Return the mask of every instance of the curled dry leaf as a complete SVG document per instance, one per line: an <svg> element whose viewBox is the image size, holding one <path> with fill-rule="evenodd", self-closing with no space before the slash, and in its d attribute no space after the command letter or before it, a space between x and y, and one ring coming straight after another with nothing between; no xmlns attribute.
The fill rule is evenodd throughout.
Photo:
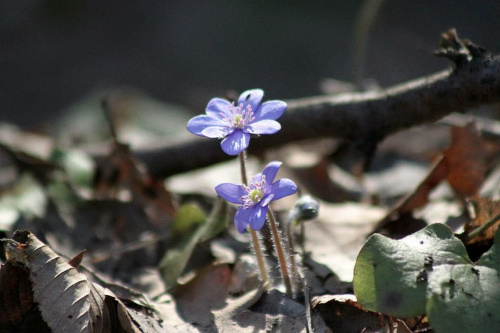
<svg viewBox="0 0 500 333"><path fill-rule="evenodd" d="M477 195L486 175L486 149L474 122L470 122L466 127L451 127L452 145L444 151L442 155L436 159L428 174L416 188L416 189L404 197L394 205L386 216L375 227L376 232L386 227L390 222L394 222L396 217L401 216L423 206L428 203L430 193L442 180L447 180L455 192L459 199L464 200L468 197Z"/></svg>
<svg viewBox="0 0 500 333"><path fill-rule="evenodd" d="M84 253L85 255L86 250L82 250L77 254L70 260L68 262L69 265L75 268L78 268L83 259Z"/></svg>
<svg viewBox="0 0 500 333"><path fill-rule="evenodd" d="M14 242L8 243L7 253L8 263L25 266L29 273L29 278L31 282L33 295L33 302L38 303L42 318L50 328L52 332L131 332L135 333L142 332L157 332L162 330L156 330L157 323L154 318L149 318L137 327L135 322L131 318L133 313L110 291L105 289L99 285L91 282L61 257L56 254L45 244L39 240L30 232L25 230L14 233Z"/></svg>
<svg viewBox="0 0 500 333"><path fill-rule="evenodd" d="M50 248L39 240L29 231L17 231L14 235L14 240L20 243L15 248L12 244L8 244L7 256L10 262L24 265L29 269L35 303L39 303L39 308L43 318L53 332L109 332L111 328L109 314L104 303L104 295L101 288L97 289L86 277L53 252Z"/></svg>

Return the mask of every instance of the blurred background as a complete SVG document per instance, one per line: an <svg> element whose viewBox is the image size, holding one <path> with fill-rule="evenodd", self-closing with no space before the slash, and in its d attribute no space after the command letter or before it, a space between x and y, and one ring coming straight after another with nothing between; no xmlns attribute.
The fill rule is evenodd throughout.
<svg viewBox="0 0 500 333"><path fill-rule="evenodd" d="M469 0L432 0L412 1L382 0L288 1L237 1L67 0L1 0L0 5L0 121L13 123L26 128L43 128L64 116L72 105L90 95L110 89L127 87L151 97L155 100L185 107L187 113L202 113L207 102L212 96L222 96L230 90L238 91L258 87L265 89L267 98L287 99L315 95L329 91L327 78L358 83L369 77L380 86L385 87L447 68L450 64L446 60L434 57L431 52L438 47L440 33L454 26L461 37L466 37L494 52L500 52L500 2Z"/></svg>

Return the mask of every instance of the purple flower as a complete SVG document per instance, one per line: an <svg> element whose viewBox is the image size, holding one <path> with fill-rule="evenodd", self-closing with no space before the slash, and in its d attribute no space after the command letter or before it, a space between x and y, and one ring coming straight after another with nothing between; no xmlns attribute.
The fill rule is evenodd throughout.
<svg viewBox="0 0 500 333"><path fill-rule="evenodd" d="M264 92L260 89L246 90L240 95L237 105L221 98L215 98L211 99L206 108L206 115L200 115L193 118L187 123L187 130L196 135L211 138L222 138L221 146L224 152L229 155L236 155L243 151L249 146L250 134L274 134L282 128L276 120L283 114L287 106L285 102L281 101L269 101L260 105Z"/></svg>
<svg viewBox="0 0 500 333"><path fill-rule="evenodd" d="M280 162L271 162L264 168L263 172L258 174L253 177L251 182L248 186L229 183L218 184L215 189L220 196L229 202L240 205L235 215L234 222L237 229L240 233L244 233L248 223L255 230L260 230L263 226L265 222L269 203L271 202L296 193L297 187L294 182L288 179L281 179L273 183L275 177L282 163Z"/></svg>

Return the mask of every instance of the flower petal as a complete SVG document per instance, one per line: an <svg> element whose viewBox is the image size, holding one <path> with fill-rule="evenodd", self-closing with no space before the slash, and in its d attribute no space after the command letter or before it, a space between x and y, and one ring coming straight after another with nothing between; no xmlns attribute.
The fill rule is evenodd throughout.
<svg viewBox="0 0 500 333"><path fill-rule="evenodd" d="M215 190L219 196L220 196L229 202L236 204L242 204L242 197L247 194L247 193L244 188L240 185L229 183L223 183L216 186Z"/></svg>
<svg viewBox="0 0 500 333"><path fill-rule="evenodd" d="M264 197L261 201L260 204L262 207L266 207L273 199L275 194L271 193L265 196Z"/></svg>
<svg viewBox="0 0 500 333"><path fill-rule="evenodd" d="M281 129L281 125L276 121L274 120L270 120L264 119L266 120L262 120L255 122L253 122L249 125L245 127L245 131L251 134L273 134L277 132Z"/></svg>
<svg viewBox="0 0 500 333"><path fill-rule="evenodd" d="M223 127L227 127L225 123L221 120L205 115L199 115L189 120L186 127L188 131L196 135L201 136L208 136L203 133L207 128L214 127L222 129Z"/></svg>
<svg viewBox="0 0 500 333"><path fill-rule="evenodd" d="M250 105L253 111L256 112L262 99L264 94L263 90L259 89L254 89L252 90L248 90L242 93L239 98L238 101L238 105L243 104L245 110L247 105Z"/></svg>
<svg viewBox="0 0 500 333"><path fill-rule="evenodd" d="M297 191L297 186L292 180L284 178L279 180L272 184L271 190L270 193L274 194L272 201L278 200L284 197L289 196L296 193Z"/></svg>
<svg viewBox="0 0 500 333"><path fill-rule="evenodd" d="M244 233L248 224L249 218L246 213L250 209L246 209L242 206L240 207L239 207L235 215L234 219L234 223L236 228L240 233Z"/></svg>
<svg viewBox="0 0 500 333"><path fill-rule="evenodd" d="M258 205L255 206L260 208L254 216L254 218L249 221L250 225L251 226L253 230L259 231L264 226L268 209L268 207L262 207Z"/></svg>
<svg viewBox="0 0 500 333"><path fill-rule="evenodd" d="M272 184L278 172L280 167L282 164L282 162L274 161L268 164L264 169L262 173L266 178L266 183L270 185L271 184Z"/></svg>
<svg viewBox="0 0 500 333"><path fill-rule="evenodd" d="M218 118L221 118L221 113L227 116L230 116L230 110L232 106L230 102L224 99L220 98L214 98L209 101L205 111L207 115Z"/></svg>
<svg viewBox="0 0 500 333"><path fill-rule="evenodd" d="M228 127L218 126L211 126L213 127L208 127L203 130L202 129L201 135L210 138L223 138L232 133L235 130Z"/></svg>
<svg viewBox="0 0 500 333"><path fill-rule="evenodd" d="M250 135L240 130L236 130L227 136L221 143L222 150L227 154L232 156L237 155L244 150L249 146Z"/></svg>
<svg viewBox="0 0 500 333"><path fill-rule="evenodd" d="M257 231L261 229L265 222L267 210L267 207L262 207L257 204L247 209L240 207L236 212L234 221L236 227L240 233L244 232L247 224L250 224L252 228Z"/></svg>
<svg viewBox="0 0 500 333"><path fill-rule="evenodd" d="M281 117L286 109L288 105L283 101L276 100L274 101L268 101L262 104L255 112L254 116L257 121L263 119L275 120Z"/></svg>

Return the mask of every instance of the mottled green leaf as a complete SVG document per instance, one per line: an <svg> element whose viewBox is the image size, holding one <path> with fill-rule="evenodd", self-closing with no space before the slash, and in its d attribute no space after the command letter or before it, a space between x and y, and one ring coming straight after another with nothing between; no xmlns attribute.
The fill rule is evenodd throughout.
<svg viewBox="0 0 500 333"><path fill-rule="evenodd" d="M453 235L452 231L445 224L434 224L400 240L393 240L380 235L374 235L369 238L360 252L355 267L353 285L358 302L367 309L399 317L411 317L427 314L432 327L437 332L500 332L500 262L498 255L500 244L500 236L497 232L495 246L475 264L471 262L461 241Z"/></svg>

